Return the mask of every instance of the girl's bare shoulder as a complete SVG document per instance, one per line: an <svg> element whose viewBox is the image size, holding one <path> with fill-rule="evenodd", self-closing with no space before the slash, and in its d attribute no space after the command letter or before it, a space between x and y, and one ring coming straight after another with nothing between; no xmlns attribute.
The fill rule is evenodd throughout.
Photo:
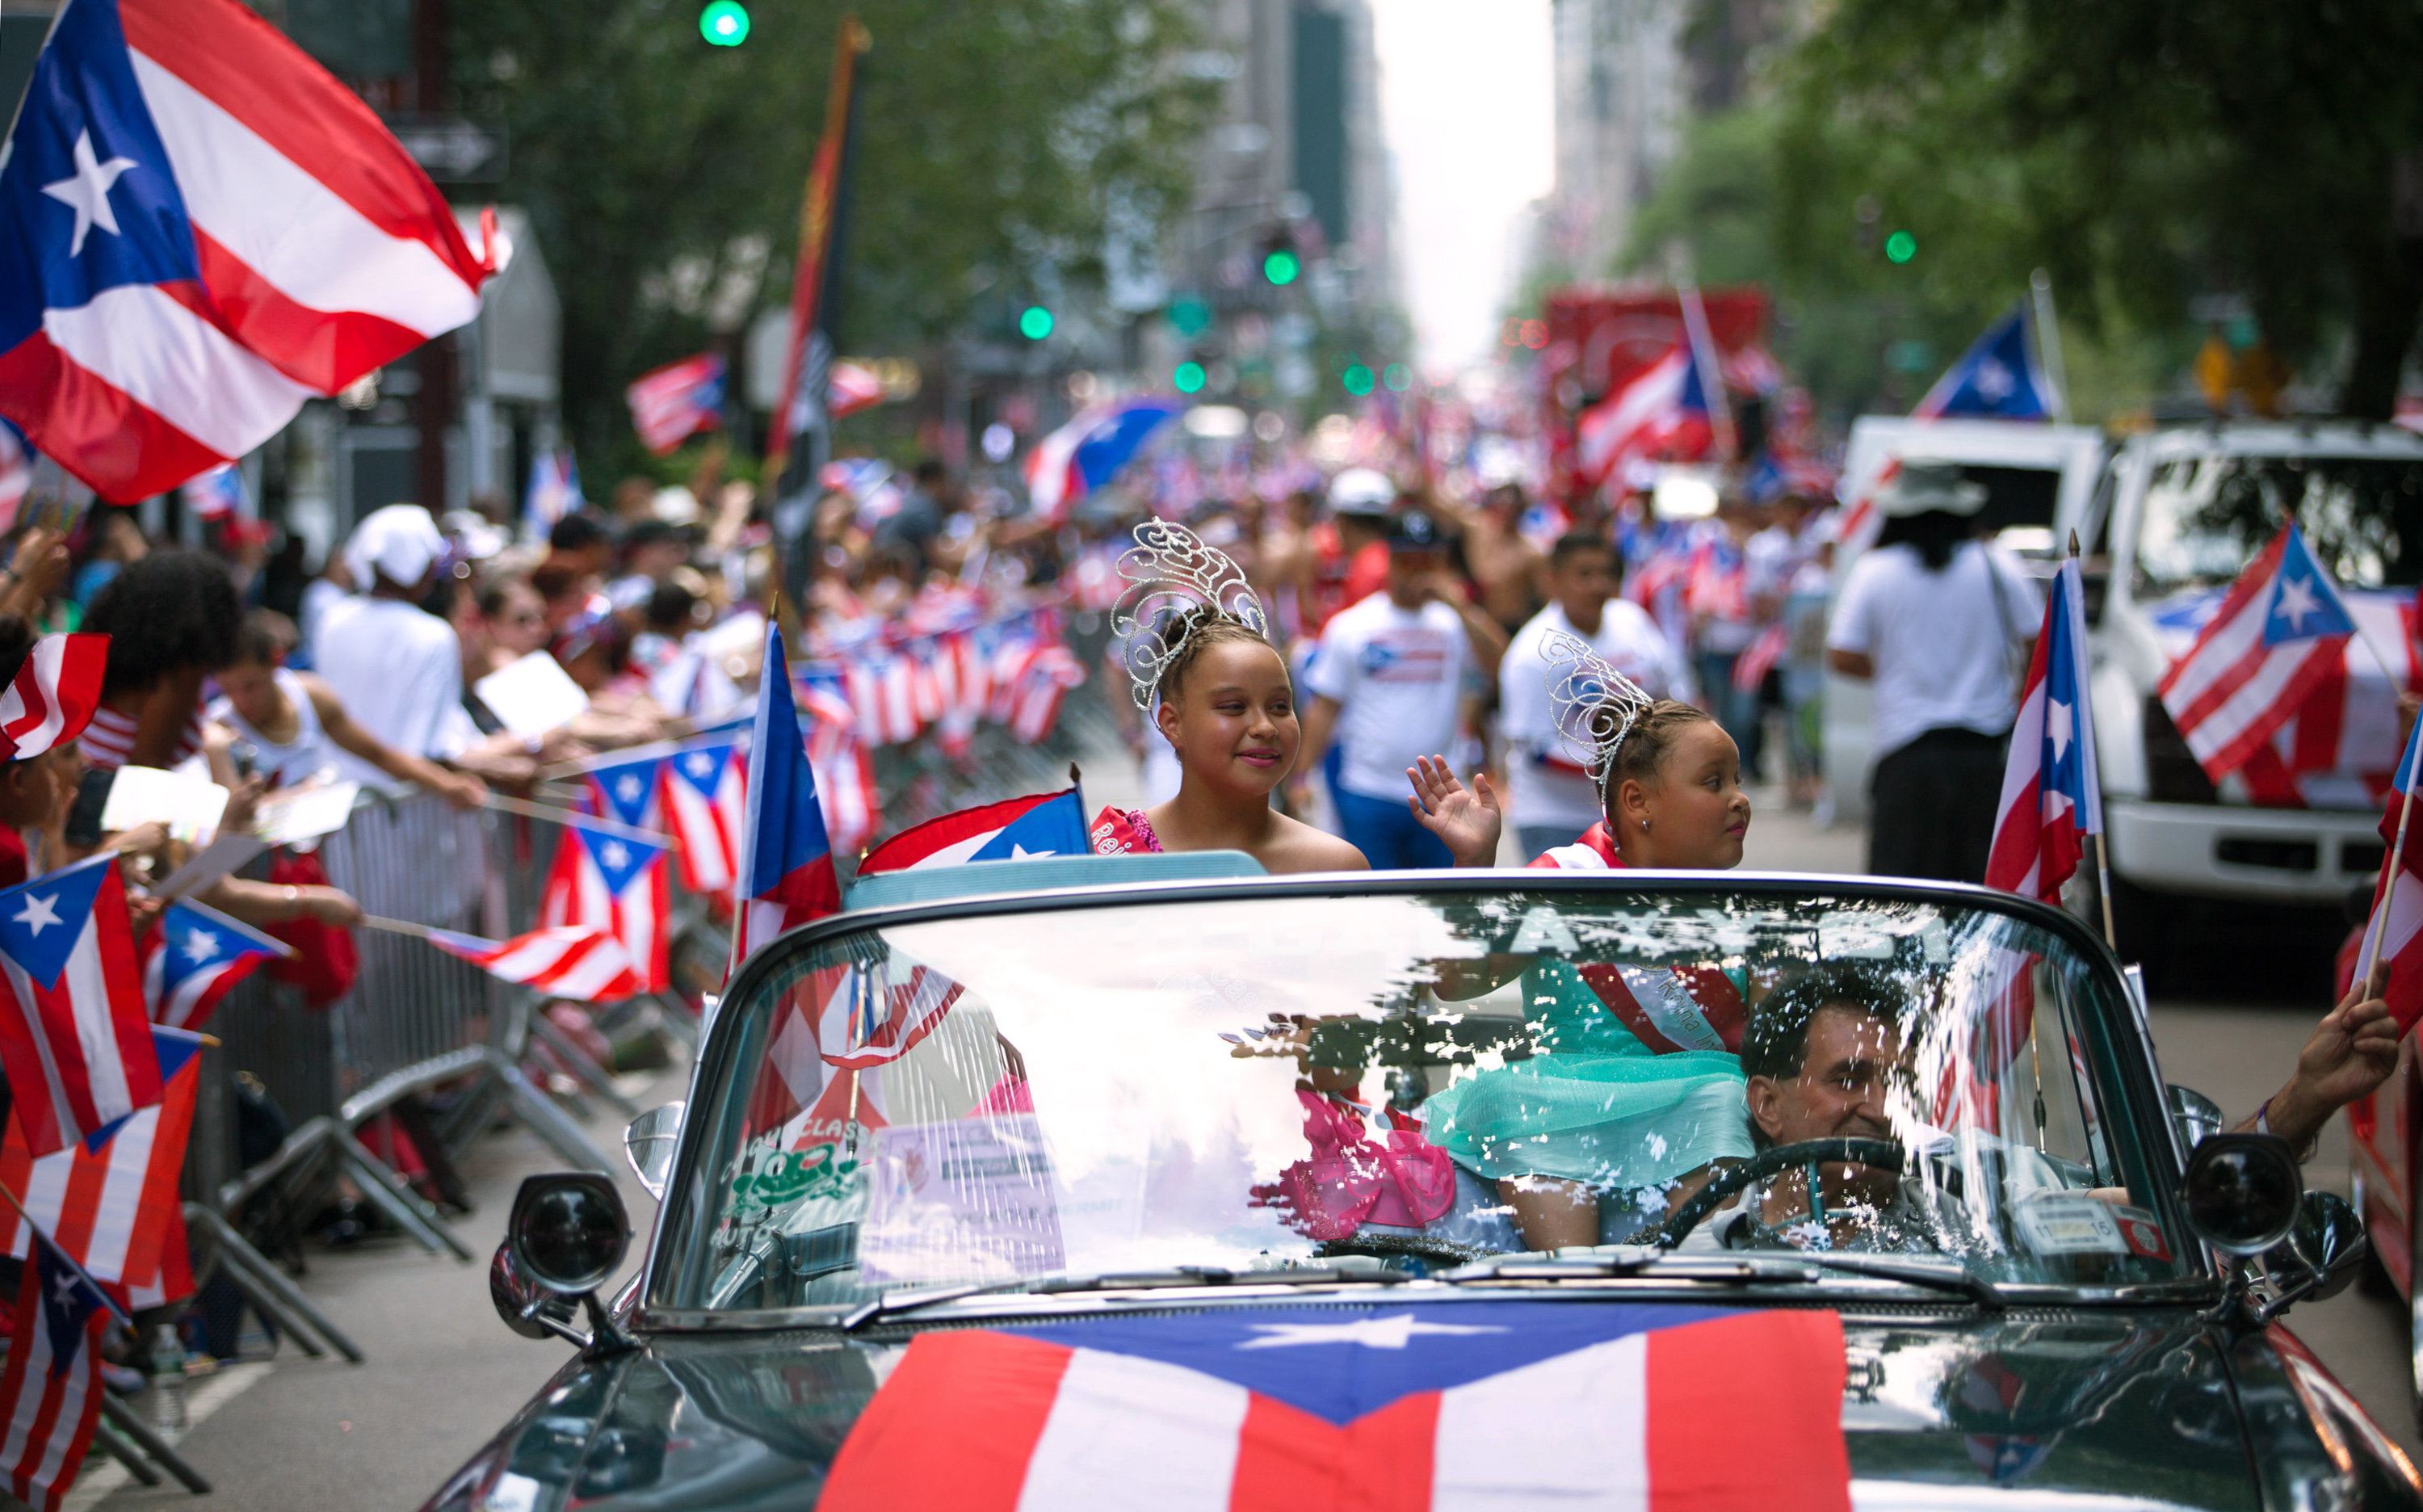
<svg viewBox="0 0 2423 1512"><path fill-rule="evenodd" d="M1369 862L1359 850L1342 839L1286 816L1277 816L1278 832L1263 857L1267 870L1276 874L1299 872L1369 870Z"/></svg>

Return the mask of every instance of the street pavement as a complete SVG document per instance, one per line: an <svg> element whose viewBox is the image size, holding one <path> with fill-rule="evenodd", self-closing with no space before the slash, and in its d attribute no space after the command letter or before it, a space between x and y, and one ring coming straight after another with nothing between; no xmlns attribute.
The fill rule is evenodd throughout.
<svg viewBox="0 0 2423 1512"><path fill-rule="evenodd" d="M499 1241L512 1195L521 1177L560 1164L545 1147L517 1129L482 1140L466 1164L478 1210L457 1227L483 1263L465 1266L394 1239L313 1254L303 1289L363 1346L369 1361L358 1366L282 1353L273 1366L234 1381L184 1440L183 1451L216 1487L217 1504L278 1512L387 1512L419 1505L569 1358L565 1346L512 1335L496 1317L486 1293L484 1259ZM2234 1120L2250 1111L2281 1080L2323 1004L2302 956L2293 971L2236 973L2226 1001L2206 982L2195 998L2158 997L2153 1020L2165 1076L2215 1097ZM2351 1289L2335 1299L2297 1306L2288 1322L2408 1453L2423 1456L2410 1409L2403 1310ZM1772 801L1761 804L1743 865L1752 870L1856 871L1863 849L1857 830L1825 830ZM117 1511L191 1504L182 1490L124 1485L98 1498L98 1477L119 1484L99 1459L71 1507ZM2343 1125L2334 1122L2307 1175L2312 1185L2346 1192L2348 1154ZM655 1217L655 1203L625 1170L618 1173L637 1228L634 1264ZM647 1106L680 1095L686 1072L669 1072L637 1100ZM594 1125L599 1143L619 1150L618 1130Z"/></svg>

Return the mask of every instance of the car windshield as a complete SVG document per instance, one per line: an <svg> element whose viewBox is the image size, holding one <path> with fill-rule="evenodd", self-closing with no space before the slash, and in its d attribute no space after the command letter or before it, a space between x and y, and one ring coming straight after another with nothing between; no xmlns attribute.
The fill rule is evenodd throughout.
<svg viewBox="0 0 2423 1512"><path fill-rule="evenodd" d="M2173 1279L2184 1253L2119 1092L2121 1059L2143 1053L2116 977L2053 931L1987 907L1903 896L1682 889L1678 886L1167 899L982 915L873 928L803 946L721 1011L649 1297L658 1307L748 1310L848 1304L887 1289L1325 1269L1436 1273L1485 1256L1581 1244L1951 1257L1988 1282L2102 1286Z"/></svg>
<svg viewBox="0 0 2423 1512"><path fill-rule="evenodd" d="M2202 455L2158 464L2146 493L2134 566L2138 592L2145 597L2229 583L2292 516L2317 556L2343 586L2366 588L2412 584L2423 577L2423 541L2405 538L2423 524L2423 460L2303 455Z"/></svg>

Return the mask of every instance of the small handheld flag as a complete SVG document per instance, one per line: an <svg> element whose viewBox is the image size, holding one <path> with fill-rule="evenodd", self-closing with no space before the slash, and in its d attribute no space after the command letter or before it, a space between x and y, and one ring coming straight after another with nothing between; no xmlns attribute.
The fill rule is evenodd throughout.
<svg viewBox="0 0 2423 1512"><path fill-rule="evenodd" d="M97 1142L111 1125L161 1099L162 1087L146 1015L117 852L106 852L0 893L0 971L9 990L0 1008L0 1058L31 1153L43 1155L81 1138Z"/></svg>
<svg viewBox="0 0 2423 1512"><path fill-rule="evenodd" d="M2000 320L1987 329L1923 397L1911 414L1918 419L1972 418L2033 421L2051 420L2058 408L2052 387L2029 344L2031 303L2023 297Z"/></svg>
<svg viewBox="0 0 2423 1512"><path fill-rule="evenodd" d="M1986 884L2055 902L2083 856L2083 836L2102 834L2099 784L2095 751L2081 567L2074 557L2064 562L2055 575L2014 726L1996 827L1985 878Z"/></svg>
<svg viewBox="0 0 2423 1512"><path fill-rule="evenodd" d="M1074 787L1057 792L1031 795L942 815L895 836L868 852L857 869L863 875L1000 859L1092 854L1079 790Z"/></svg>
<svg viewBox="0 0 2423 1512"><path fill-rule="evenodd" d="M605 930L583 925L537 930L500 943L441 930L428 930L422 936L438 948L479 966L505 981L530 986L546 996L586 1002L613 1002L643 992L643 979L622 944Z"/></svg>
<svg viewBox="0 0 2423 1512"><path fill-rule="evenodd" d="M89 1447L105 1386L100 1367L100 1340L109 1305L97 1287L46 1242L37 1242L32 1263L24 1266L5 1366L0 1366L0 1424L7 1426L2 1449L15 1451L3 1465L16 1497L40 1512L50 1512L61 1504L61 1492L73 1482Z"/></svg>
<svg viewBox="0 0 2423 1512"><path fill-rule="evenodd" d="M144 966L144 995L148 1013L154 1023L190 1030L207 1019L226 994L265 960L293 957L293 947L195 900L181 899L169 904L146 940Z"/></svg>
<svg viewBox="0 0 2423 1512"><path fill-rule="evenodd" d="M0 760L30 759L81 735L98 707L110 637L97 633L70 633L40 636L0 698Z"/></svg>
<svg viewBox="0 0 2423 1512"><path fill-rule="evenodd" d="M654 369L633 381L625 392L640 440L655 454L665 455L696 432L721 426L727 368L722 356L702 354Z"/></svg>
<svg viewBox="0 0 2423 1512"><path fill-rule="evenodd" d="M2242 573L2184 656L2169 668L2157 691L2176 727L2206 772L2216 783L2237 770L2297 711L2309 692L2336 664L2357 626L2329 575L2313 556L2294 523L2286 526Z"/></svg>
<svg viewBox="0 0 2423 1512"><path fill-rule="evenodd" d="M731 971L784 931L840 910L839 885L814 774L800 733L779 622L769 620L751 747L752 769L747 790Z"/></svg>

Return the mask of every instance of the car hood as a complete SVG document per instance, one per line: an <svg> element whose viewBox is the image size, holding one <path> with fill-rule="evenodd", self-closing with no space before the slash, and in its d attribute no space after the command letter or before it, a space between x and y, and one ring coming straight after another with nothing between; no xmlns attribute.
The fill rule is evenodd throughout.
<svg viewBox="0 0 2423 1512"><path fill-rule="evenodd" d="M1841 1413L1857 1505L1863 1510L1989 1506L1999 1512L2128 1507L2258 1508L2308 1474L2331 1470L2262 1338L2236 1345L2185 1313L2013 1313L1965 1323L1914 1307L1904 1317L1860 1313L1844 1316L1846 1368ZM658 1337L625 1355L576 1361L429 1504L445 1509L812 1508L848 1431L909 1347L908 1332L857 1340L820 1330ZM2251 1454L2234 1377L2251 1374L2278 1388L2260 1453ZM1388 1307L1253 1307L1266 1319L1383 1317ZM1371 1348L1366 1372L1385 1377L1408 1352ZM1457 1313L1481 1326L1506 1305L1476 1298ZM1759 1424L1737 1424L1743 1447L1756 1450ZM1206 1316L1199 1309L1155 1312L1153 1320ZM1505 1445L1510 1457L1524 1452L1518 1436Z"/></svg>

